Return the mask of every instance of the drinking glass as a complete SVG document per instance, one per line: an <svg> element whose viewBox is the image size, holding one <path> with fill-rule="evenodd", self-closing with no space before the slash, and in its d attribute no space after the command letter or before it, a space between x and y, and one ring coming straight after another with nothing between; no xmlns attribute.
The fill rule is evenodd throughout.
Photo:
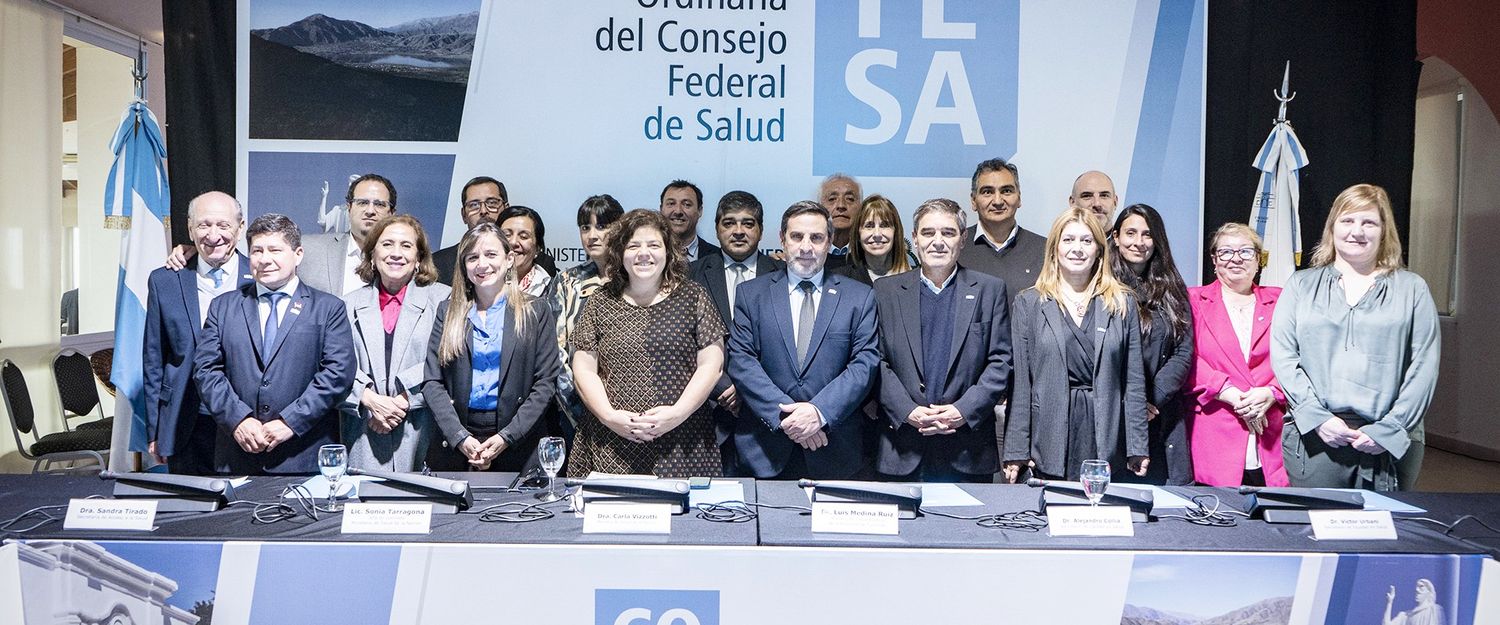
<svg viewBox="0 0 1500 625"><path fill-rule="evenodd" d="M322 445L318 451L318 462L320 473L327 479L329 487L326 511L336 512L341 510L341 506L338 502L339 481L347 469L347 450L345 446L340 444Z"/></svg>
<svg viewBox="0 0 1500 625"><path fill-rule="evenodd" d="M548 479L546 490L538 494L538 499L549 502L561 499L554 489L555 478L563 466L566 450L564 438L558 437L546 437L540 440L537 448L538 460Z"/></svg>
<svg viewBox="0 0 1500 625"><path fill-rule="evenodd" d="M1083 460L1080 480L1085 494L1092 505L1097 506L1104 495L1110 480L1110 467L1107 461L1095 459Z"/></svg>

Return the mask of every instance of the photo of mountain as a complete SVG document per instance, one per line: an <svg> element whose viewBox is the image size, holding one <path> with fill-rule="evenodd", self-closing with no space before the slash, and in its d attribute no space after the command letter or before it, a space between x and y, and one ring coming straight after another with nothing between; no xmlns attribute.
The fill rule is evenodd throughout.
<svg viewBox="0 0 1500 625"><path fill-rule="evenodd" d="M1290 621L1301 562L1301 556L1137 555L1133 563L1131 580L1120 621L1121 625L1287 625ZM1193 593L1181 592L1186 586L1198 589Z"/></svg>
<svg viewBox="0 0 1500 625"><path fill-rule="evenodd" d="M250 135L251 139L290 139L396 141L457 141L479 18L479 0L435 6L427 10L471 8L464 12L426 16L400 16L378 12L380 2L356 6L328 0L328 13L316 12L277 26L251 29L249 69ZM280 23L290 11L308 11L311 3L257 2L252 5L252 23ZM368 13L360 19L331 16L335 9ZM397 19L401 20L389 26L373 26Z"/></svg>

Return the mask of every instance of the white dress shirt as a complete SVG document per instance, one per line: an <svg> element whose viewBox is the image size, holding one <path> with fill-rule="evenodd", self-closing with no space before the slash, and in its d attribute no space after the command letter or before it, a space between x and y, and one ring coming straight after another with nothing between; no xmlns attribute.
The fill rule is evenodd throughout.
<svg viewBox="0 0 1500 625"><path fill-rule="evenodd" d="M196 270L196 277L199 319L201 328L206 321L209 305L215 297L236 289L239 281L239 263L240 255L235 252L220 268L224 271L220 285L216 287L210 273L214 269L210 264L200 258Z"/></svg>
<svg viewBox="0 0 1500 625"><path fill-rule="evenodd" d="M362 260L362 251L351 235L347 240L344 266L343 293L338 295L342 296L359 289L367 284L363 279L359 277L356 271Z"/></svg>
<svg viewBox="0 0 1500 625"><path fill-rule="evenodd" d="M285 293L287 297L281 298L277 301L277 310L276 310L278 330L283 330L286 322L285 315L294 298L295 292L301 282L295 275L287 283L273 292ZM256 287L259 330L263 331L269 310L269 302L261 297L274 291L268 288L261 284L257 283Z"/></svg>
<svg viewBox="0 0 1500 625"><path fill-rule="evenodd" d="M736 299L736 290L735 286L736 274L733 266L740 264L744 266L743 275L743 281L748 281L753 279L757 276L758 252L753 252L744 261L735 261L727 255L724 256L725 265L724 269L725 283L727 287L729 308L732 314Z"/></svg>
<svg viewBox="0 0 1500 625"><path fill-rule="evenodd" d="M824 271L820 270L810 278L801 278L788 270L788 286L790 298L790 307L792 327L792 335L796 337L800 326L800 311L805 295L798 286L804 279L812 282L814 286L812 294L815 311L821 305L821 298L824 288Z"/></svg>

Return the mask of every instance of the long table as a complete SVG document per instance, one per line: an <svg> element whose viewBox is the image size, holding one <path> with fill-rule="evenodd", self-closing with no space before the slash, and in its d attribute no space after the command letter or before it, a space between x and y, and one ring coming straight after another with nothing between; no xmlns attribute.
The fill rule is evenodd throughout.
<svg viewBox="0 0 1500 625"><path fill-rule="evenodd" d="M1450 535L1433 523L1401 519L1396 542L1317 542L1304 526L1273 526L1244 518L1234 527L1201 527L1171 518L1136 525L1134 538L1064 538L1033 532L981 528L970 521L928 515L901 523L899 537L812 534L805 512L767 507L750 523L712 523L691 513L674 518L671 535L585 535L571 512L524 524L480 523L477 514L435 515L432 534L412 537L341 536L337 518L253 524L248 508L236 506L219 512L162 514L150 535L66 530L53 522L10 539L0 550L0 624L100 622L120 609L135 623L192 624L203 601L212 601L214 625L303 623L597 623L624 625L705 625L711 623L1192 623L1183 614L1228 619L1221 622L1380 623L1391 587L1395 614L1412 609L1417 579L1430 579L1451 624L1500 623L1500 565L1491 558L1494 534L1470 519ZM110 491L98 478L0 476L0 522L33 507ZM1429 511L1421 516L1448 524L1466 515L1500 528L1500 495L1412 494L1397 497ZM941 509L957 515L1036 509L1038 491L1021 485L963 485L984 507ZM777 506L807 506L807 496L794 483L744 481L746 500ZM477 488L475 509L531 496L497 491L511 475L469 475ZM292 478L258 478L239 493L248 498L273 501ZM1179 494L1214 493L1227 505L1243 504L1230 490L1189 489Z"/></svg>

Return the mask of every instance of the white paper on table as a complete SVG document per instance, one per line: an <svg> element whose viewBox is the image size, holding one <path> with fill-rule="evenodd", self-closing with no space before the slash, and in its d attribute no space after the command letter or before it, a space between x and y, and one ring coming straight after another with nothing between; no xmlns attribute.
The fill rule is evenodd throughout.
<svg viewBox="0 0 1500 625"><path fill-rule="evenodd" d="M1359 493L1363 496L1365 504L1363 509L1368 511L1385 510L1393 513L1412 514L1418 514L1427 512L1426 510L1394 499L1373 491L1361 489L1337 488L1332 490L1347 492Z"/></svg>
<svg viewBox="0 0 1500 625"><path fill-rule="evenodd" d="M1151 491L1153 498L1153 510L1160 509L1179 509L1196 508L1197 506L1189 500L1163 488L1153 485L1143 485L1135 484L1127 485L1111 484L1110 488L1128 488Z"/></svg>
<svg viewBox="0 0 1500 625"><path fill-rule="evenodd" d="M361 475L357 476L345 475L339 481L339 497L358 497L358 483L369 481L384 481L379 478ZM314 499L327 499L329 495L329 481L321 474L310 477L300 485L306 488L310 497ZM296 499L297 495L289 492L283 495L283 499Z"/></svg>
<svg viewBox="0 0 1500 625"><path fill-rule="evenodd" d="M701 504L719 504L730 501L744 502L744 487L739 481L727 479L716 479L711 481L709 488L705 489L690 489L689 506L695 508Z"/></svg>
<svg viewBox="0 0 1500 625"><path fill-rule="evenodd" d="M961 507L984 506L982 502L954 483L929 483L920 485L922 492L922 499L921 506L926 507Z"/></svg>
<svg viewBox="0 0 1500 625"><path fill-rule="evenodd" d="M233 478L229 480L230 486L234 488L239 488L251 482L251 478L247 476L243 477Z"/></svg>

